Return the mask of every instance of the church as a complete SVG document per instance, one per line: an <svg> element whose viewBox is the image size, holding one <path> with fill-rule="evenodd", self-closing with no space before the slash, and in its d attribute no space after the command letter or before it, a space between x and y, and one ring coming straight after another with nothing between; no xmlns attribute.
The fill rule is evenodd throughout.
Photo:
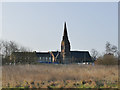
<svg viewBox="0 0 120 90"><path fill-rule="evenodd" d="M59 51L43 52L13 52L10 57L10 60L14 61L16 63L20 62L19 63L25 62L23 63L34 63L32 62L39 63L54 63L63 64L78 63L89 63L93 62L93 61L88 51L72 51L70 50L71 48L70 42L68 38L68 36L66 22L64 24L64 28L63 37L61 43L61 52Z"/></svg>

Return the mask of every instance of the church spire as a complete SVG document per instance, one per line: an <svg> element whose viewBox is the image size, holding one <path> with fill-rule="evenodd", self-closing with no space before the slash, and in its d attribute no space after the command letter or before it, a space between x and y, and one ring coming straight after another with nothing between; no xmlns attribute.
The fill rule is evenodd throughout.
<svg viewBox="0 0 120 90"><path fill-rule="evenodd" d="M61 53L62 63L66 63L69 62L67 61L71 59L69 57L70 55L70 43L68 39L67 29L66 25L66 21L64 24L64 29L63 38L61 44Z"/></svg>
<svg viewBox="0 0 120 90"><path fill-rule="evenodd" d="M64 29L63 40L67 39L68 40L67 30L66 21L64 24Z"/></svg>
<svg viewBox="0 0 120 90"><path fill-rule="evenodd" d="M67 54L70 52L70 43L68 39L67 29L66 25L66 21L64 24L64 31L63 38L61 44L61 52Z"/></svg>

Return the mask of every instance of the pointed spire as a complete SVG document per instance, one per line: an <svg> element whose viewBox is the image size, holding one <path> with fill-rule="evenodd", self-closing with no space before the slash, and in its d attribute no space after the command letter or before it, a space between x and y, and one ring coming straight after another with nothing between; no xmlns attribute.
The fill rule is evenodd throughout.
<svg viewBox="0 0 120 90"><path fill-rule="evenodd" d="M62 57L64 58L68 56L69 56L70 52L70 43L68 39L67 30L66 21L64 24L64 29L63 38L61 43L61 47Z"/></svg>
<svg viewBox="0 0 120 90"><path fill-rule="evenodd" d="M63 39L66 39L64 38L68 39L67 31L66 22L64 24L64 30Z"/></svg>
<svg viewBox="0 0 120 90"><path fill-rule="evenodd" d="M64 24L64 37L67 33L66 21Z"/></svg>

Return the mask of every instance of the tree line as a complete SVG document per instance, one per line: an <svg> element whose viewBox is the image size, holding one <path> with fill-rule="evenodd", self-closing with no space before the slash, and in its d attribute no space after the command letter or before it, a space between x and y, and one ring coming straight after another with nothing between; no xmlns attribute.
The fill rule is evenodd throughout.
<svg viewBox="0 0 120 90"><path fill-rule="evenodd" d="M101 54L95 49L92 49L91 52L92 61L93 59L95 64L106 65L114 65L118 64L119 59L118 61L119 58L120 60L120 52L118 50L117 46L113 45L109 42L106 42L105 47L105 51L103 55L99 55ZM28 48L20 45L14 41L10 41L0 40L0 54L2 57L2 61L4 61L8 60L10 55L14 52L29 52L33 51Z"/></svg>
<svg viewBox="0 0 120 90"><path fill-rule="evenodd" d="M96 49L92 49L91 52L91 56L94 61L95 64L104 65L117 65L120 58L119 59L120 55L120 51L119 53L117 46L113 45L109 42L106 42L105 46L105 50L104 54L100 55L100 54Z"/></svg>
<svg viewBox="0 0 120 90"><path fill-rule="evenodd" d="M14 41L10 41L0 40L0 56L1 54L3 58L7 58L9 56L14 52L27 52L32 51L28 48L23 46L17 45L19 44Z"/></svg>

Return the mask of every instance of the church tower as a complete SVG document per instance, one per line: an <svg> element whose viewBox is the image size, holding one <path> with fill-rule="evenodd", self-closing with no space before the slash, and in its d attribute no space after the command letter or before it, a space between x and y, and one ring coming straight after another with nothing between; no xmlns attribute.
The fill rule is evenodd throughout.
<svg viewBox="0 0 120 90"><path fill-rule="evenodd" d="M70 51L70 43L68 39L67 29L66 25L66 21L64 24L64 32L61 44L61 59L62 63L70 63L70 58L71 60L70 56L71 58Z"/></svg>

